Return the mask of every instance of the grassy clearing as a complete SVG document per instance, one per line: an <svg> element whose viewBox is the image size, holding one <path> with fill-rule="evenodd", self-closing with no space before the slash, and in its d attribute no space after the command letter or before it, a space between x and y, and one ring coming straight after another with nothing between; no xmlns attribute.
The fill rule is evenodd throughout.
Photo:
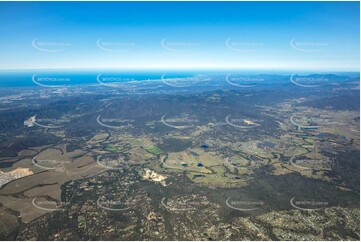
<svg viewBox="0 0 361 242"><path fill-rule="evenodd" d="M154 155L159 155L163 153L164 152L157 147L144 147L145 150L150 153Z"/></svg>

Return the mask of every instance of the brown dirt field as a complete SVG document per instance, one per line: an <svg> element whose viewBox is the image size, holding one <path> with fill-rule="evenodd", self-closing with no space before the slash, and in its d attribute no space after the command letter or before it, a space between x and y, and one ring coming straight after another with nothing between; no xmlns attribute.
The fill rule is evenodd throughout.
<svg viewBox="0 0 361 242"><path fill-rule="evenodd" d="M20 212L20 216L22 221L25 223L27 223L49 212L49 211L42 210L37 208L33 206L32 202L33 198L22 199L16 198L9 196L0 196L0 203L4 205L3 206L19 212Z"/></svg>
<svg viewBox="0 0 361 242"><path fill-rule="evenodd" d="M43 172L41 173L37 173L33 175L21 178L22 179L15 180L5 185L0 191L0 195L5 194L11 194L21 192L28 189L33 187L39 184L46 184L44 181L50 176L50 172Z"/></svg>
<svg viewBox="0 0 361 242"><path fill-rule="evenodd" d="M60 201L61 197L60 199L61 192L60 189L60 185L56 184L57 185L50 185L41 187L37 187L29 190L24 193L25 196L28 197L32 198L35 197L42 196L46 195L51 197L55 199L56 200Z"/></svg>
<svg viewBox="0 0 361 242"><path fill-rule="evenodd" d="M8 213L3 209L0 208L0 238L1 240L1 235L6 235L8 234L15 229L18 225L18 223L16 217Z"/></svg>

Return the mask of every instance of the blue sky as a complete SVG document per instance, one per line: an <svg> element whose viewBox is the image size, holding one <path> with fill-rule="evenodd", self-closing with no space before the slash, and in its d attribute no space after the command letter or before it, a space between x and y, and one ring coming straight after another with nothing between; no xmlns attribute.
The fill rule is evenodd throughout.
<svg viewBox="0 0 361 242"><path fill-rule="evenodd" d="M360 19L358 2L31 2L0 2L0 69L105 68L119 69L209 68L228 68L247 69L349 71L359 71Z"/></svg>

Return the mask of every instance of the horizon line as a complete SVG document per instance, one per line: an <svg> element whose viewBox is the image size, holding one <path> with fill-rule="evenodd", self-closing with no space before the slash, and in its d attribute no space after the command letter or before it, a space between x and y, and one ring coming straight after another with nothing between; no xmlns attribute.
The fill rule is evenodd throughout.
<svg viewBox="0 0 361 242"><path fill-rule="evenodd" d="M338 69L334 68L326 69L312 69L306 68L302 69L290 68L248 68L226 67L129 67L125 68L119 67L98 67L94 68L90 67L76 67L74 68L60 67L58 68L0 68L0 72L13 71L61 71L59 70L68 71L89 71L98 70L121 71L153 71L176 70L180 70L185 71L189 70L195 71L193 70L202 71L200 70L211 71L211 70L218 71L226 70L235 71L288 71L309 72L355 72L360 73L360 68L358 69L348 68L350 69Z"/></svg>

